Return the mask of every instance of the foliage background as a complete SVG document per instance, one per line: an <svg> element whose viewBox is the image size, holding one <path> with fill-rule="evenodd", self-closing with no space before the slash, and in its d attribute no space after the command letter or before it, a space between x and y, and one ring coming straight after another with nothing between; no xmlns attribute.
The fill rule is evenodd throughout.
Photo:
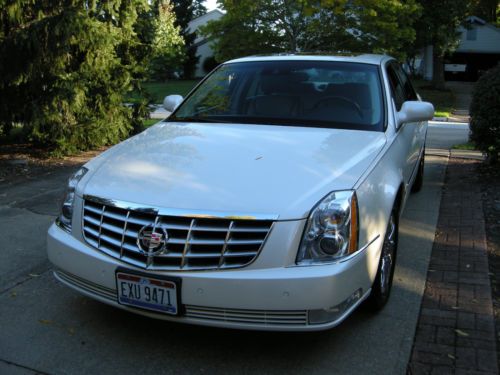
<svg viewBox="0 0 500 375"><path fill-rule="evenodd" d="M314 0L219 0L219 4L228 12L220 20L211 22L203 29L203 33L214 40L215 57L219 62L236 57L261 53L286 52L303 52L318 51L330 53L352 53L363 52L386 53L401 57L406 55L401 46L412 42L415 38L415 30L412 26L420 14L420 7L415 0L324 0L319 2Z"/></svg>

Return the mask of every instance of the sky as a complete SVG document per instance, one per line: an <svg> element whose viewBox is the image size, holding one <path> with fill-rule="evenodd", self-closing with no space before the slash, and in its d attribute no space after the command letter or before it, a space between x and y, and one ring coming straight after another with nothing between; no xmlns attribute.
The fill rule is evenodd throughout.
<svg viewBox="0 0 500 375"><path fill-rule="evenodd" d="M215 9L217 7L216 0L206 0L204 4L208 11Z"/></svg>

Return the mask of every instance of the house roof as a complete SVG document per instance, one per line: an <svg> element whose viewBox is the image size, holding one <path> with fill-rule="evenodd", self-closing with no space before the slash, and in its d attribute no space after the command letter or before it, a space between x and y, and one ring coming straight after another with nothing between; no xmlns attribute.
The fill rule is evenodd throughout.
<svg viewBox="0 0 500 375"><path fill-rule="evenodd" d="M197 23L204 24L203 19L207 18L212 19L213 19L212 16L216 15L223 16L224 14L225 13L218 9L214 9L210 11L209 11L202 15L196 18L192 19L189 23Z"/></svg>
<svg viewBox="0 0 500 375"><path fill-rule="evenodd" d="M494 25L490 23L489 23L483 19L476 16L469 16L466 18L466 22L472 24L476 24L480 26L488 27L488 28L500 33L500 28L499 28Z"/></svg>
<svg viewBox="0 0 500 375"><path fill-rule="evenodd" d="M476 16L469 16L466 18L466 22L471 23L476 23L481 25L485 25L487 22L484 20Z"/></svg>

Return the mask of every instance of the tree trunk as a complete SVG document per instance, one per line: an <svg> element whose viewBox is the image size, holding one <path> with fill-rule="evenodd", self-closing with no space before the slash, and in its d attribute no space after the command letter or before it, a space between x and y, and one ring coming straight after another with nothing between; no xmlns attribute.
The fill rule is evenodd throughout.
<svg viewBox="0 0 500 375"><path fill-rule="evenodd" d="M432 83L433 87L439 90L444 90L445 88L444 72L443 57L439 51L438 50L437 52L435 47L433 50L433 76Z"/></svg>

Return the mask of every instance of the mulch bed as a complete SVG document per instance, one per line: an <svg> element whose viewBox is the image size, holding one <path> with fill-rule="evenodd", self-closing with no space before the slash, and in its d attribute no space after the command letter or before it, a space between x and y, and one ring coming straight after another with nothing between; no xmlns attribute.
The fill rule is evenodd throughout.
<svg viewBox="0 0 500 375"><path fill-rule="evenodd" d="M29 144L17 144L13 145L0 145L0 189L2 185L10 185L22 182L22 181L36 179L52 173L62 168L75 167L82 165L90 159L96 156L107 148L104 148L93 151L84 152L77 155L61 158L50 157L45 150L35 148Z"/></svg>

